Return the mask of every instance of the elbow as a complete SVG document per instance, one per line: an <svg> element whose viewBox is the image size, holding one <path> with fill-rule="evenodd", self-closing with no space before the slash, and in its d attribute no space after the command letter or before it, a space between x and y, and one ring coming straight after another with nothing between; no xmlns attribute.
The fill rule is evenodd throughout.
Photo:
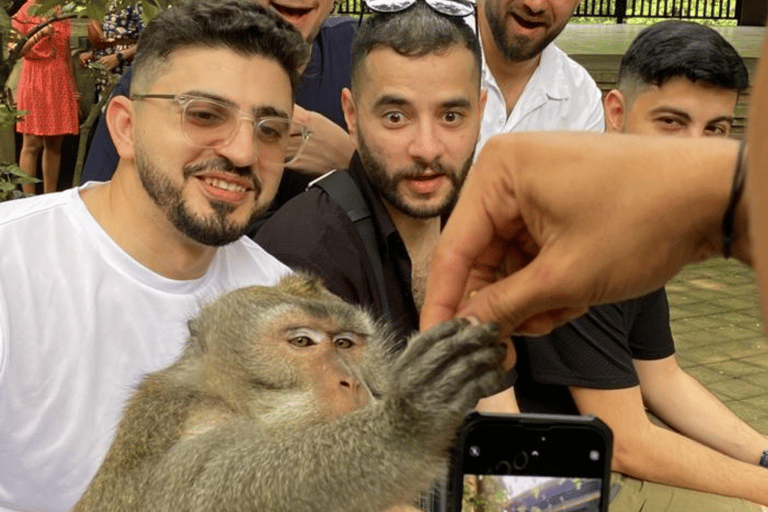
<svg viewBox="0 0 768 512"><path fill-rule="evenodd" d="M615 435L614 440L611 467L612 471L620 473L637 478L643 478L644 471L643 464L646 459L647 450L642 449L637 436L630 436L635 438L634 439L624 436Z"/></svg>

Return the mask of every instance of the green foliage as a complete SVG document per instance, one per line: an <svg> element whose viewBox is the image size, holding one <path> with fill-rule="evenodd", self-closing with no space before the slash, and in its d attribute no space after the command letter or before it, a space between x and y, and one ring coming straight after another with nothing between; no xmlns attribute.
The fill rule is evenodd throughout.
<svg viewBox="0 0 768 512"><path fill-rule="evenodd" d="M37 183L41 180L32 177L28 175L20 169L16 163L12 164L0 165L0 202L21 197L24 195L18 187L23 184L32 184Z"/></svg>
<svg viewBox="0 0 768 512"><path fill-rule="evenodd" d="M14 0L0 0L0 64L0 128L11 126L26 112L16 110L6 93L5 86L14 66L20 57L20 49L29 37L55 19L81 17L97 20L103 19L110 5L118 9L135 4L137 0L44 0L30 10L33 15L50 18L48 21L37 26L23 38L15 34L11 51L5 51L14 31L7 10ZM36 183L41 181L26 175L15 163L0 162L0 202L23 196L18 185ZM176 0L141 0L145 22L147 22L172 4ZM95 68L101 74L109 78L111 88L115 78L102 64L92 63L90 67ZM87 120L92 124L95 118L93 111ZM78 162L81 167L82 156L78 154ZM106 102L102 101L96 108ZM108 94L104 93L104 100ZM81 143L86 142L83 137Z"/></svg>

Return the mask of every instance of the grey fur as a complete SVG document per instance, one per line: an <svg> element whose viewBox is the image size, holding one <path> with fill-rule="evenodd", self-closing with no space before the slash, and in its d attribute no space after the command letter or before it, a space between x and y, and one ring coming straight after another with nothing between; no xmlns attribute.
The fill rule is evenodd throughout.
<svg viewBox="0 0 768 512"><path fill-rule="evenodd" d="M480 397L502 390L504 349L495 341L497 330L489 325L471 327L463 320L452 320L411 339L401 354L392 353L393 342L366 313L330 294L314 279L294 273L274 288L254 287L234 291L204 309L190 324L191 337L185 352L174 365L146 377L126 409L115 440L95 478L75 508L75 512L144 510L161 511L382 511L393 505L407 503L445 471L449 448L464 417ZM346 363L369 389L369 404L342 416L328 419L287 360L281 360L259 335L265 328L265 322L299 312L309 324L331 318L345 330L354 330L368 337L363 365Z"/></svg>

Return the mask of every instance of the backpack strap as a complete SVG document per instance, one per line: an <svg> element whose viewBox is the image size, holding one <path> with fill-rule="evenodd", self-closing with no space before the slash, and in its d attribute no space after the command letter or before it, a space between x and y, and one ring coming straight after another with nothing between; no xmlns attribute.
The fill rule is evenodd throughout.
<svg viewBox="0 0 768 512"><path fill-rule="evenodd" d="M382 308L382 313L391 321L390 308L386 288L382 264L378 249L378 243L372 213L364 199L358 186L347 172L343 171L332 170L311 182L308 187L316 186L326 192L331 199L346 212L363 243L368 257L368 261L374 274L377 287L379 300Z"/></svg>

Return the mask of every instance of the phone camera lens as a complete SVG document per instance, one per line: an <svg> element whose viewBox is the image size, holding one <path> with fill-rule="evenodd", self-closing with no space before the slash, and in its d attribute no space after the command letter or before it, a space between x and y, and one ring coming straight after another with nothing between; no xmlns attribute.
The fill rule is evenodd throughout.
<svg viewBox="0 0 768 512"><path fill-rule="evenodd" d="M598 450L591 450L589 454L589 457L591 461L596 462L600 460L600 454Z"/></svg>
<svg viewBox="0 0 768 512"><path fill-rule="evenodd" d="M512 467L508 461L502 461L497 463L495 469L495 474L507 475L512 473Z"/></svg>
<svg viewBox="0 0 768 512"><path fill-rule="evenodd" d="M477 445L471 445L469 448L469 452L470 456L474 457L478 457L480 454L480 447Z"/></svg>
<svg viewBox="0 0 768 512"><path fill-rule="evenodd" d="M525 468L528 464L529 460L529 455L524 451L520 451L514 459L512 463L513 467L517 470L521 470Z"/></svg>

